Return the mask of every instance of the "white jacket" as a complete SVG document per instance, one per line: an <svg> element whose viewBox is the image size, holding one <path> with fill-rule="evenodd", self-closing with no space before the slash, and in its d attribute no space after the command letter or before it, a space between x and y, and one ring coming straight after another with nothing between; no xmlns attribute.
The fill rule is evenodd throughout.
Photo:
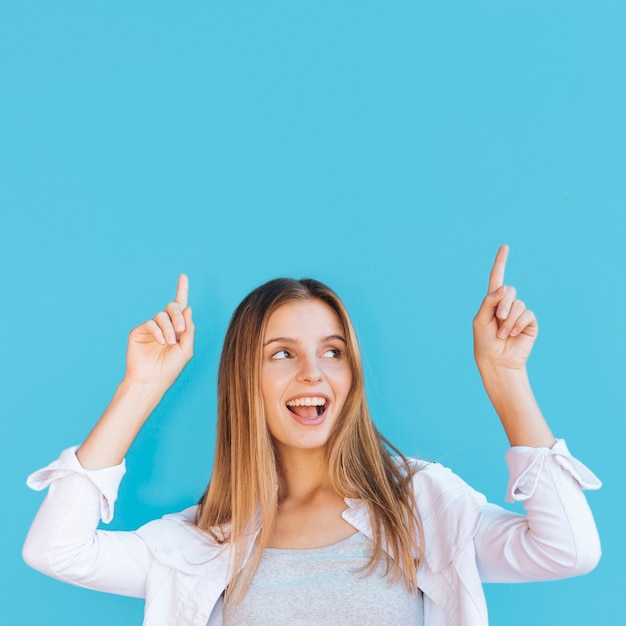
<svg viewBox="0 0 626 626"><path fill-rule="evenodd" d="M420 462L413 481L425 535L425 558L418 572L418 582L424 598L425 623L429 626L487 626L487 610L481 582L508 582L550 580L586 573L595 566L600 556L600 544L593 518L581 489L598 489L602 483L569 453L563 439L550 448L511 447L505 456L511 474L506 500L524 500L527 516L512 513L492 504L447 469L435 463ZM227 547L216 545L209 535L193 526L195 506L152 522L132 532L97 530L99 521L110 522L119 484L125 470L125 464L96 471L85 470L76 459L73 448L63 452L58 460L29 477L28 485L38 490L50 485L50 490L32 525L22 553L30 566L58 579L92 589L145 598L145 626L205 626L221 625L221 596L230 577ZM346 498L347 507L342 518L370 539L373 532L365 502Z"/></svg>

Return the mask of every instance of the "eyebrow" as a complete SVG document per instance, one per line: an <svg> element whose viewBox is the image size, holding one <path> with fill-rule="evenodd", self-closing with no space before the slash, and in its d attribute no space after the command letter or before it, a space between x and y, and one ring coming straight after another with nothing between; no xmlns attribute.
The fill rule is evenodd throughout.
<svg viewBox="0 0 626 626"><path fill-rule="evenodd" d="M265 347L272 343L300 344L301 342L297 339L286 337L275 337L277 338L272 338L266 341L262 346ZM331 340L338 340L342 342L346 345L348 345L344 337L340 335L328 335L330 336L323 337L320 341L320 343L325 343Z"/></svg>

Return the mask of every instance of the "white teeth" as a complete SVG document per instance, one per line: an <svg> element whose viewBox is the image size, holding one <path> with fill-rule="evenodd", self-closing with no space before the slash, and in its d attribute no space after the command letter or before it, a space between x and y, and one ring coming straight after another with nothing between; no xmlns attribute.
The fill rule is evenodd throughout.
<svg viewBox="0 0 626 626"><path fill-rule="evenodd" d="M293 407L298 406L322 406L326 404L326 399L321 397L305 397L299 398L287 402L287 406Z"/></svg>

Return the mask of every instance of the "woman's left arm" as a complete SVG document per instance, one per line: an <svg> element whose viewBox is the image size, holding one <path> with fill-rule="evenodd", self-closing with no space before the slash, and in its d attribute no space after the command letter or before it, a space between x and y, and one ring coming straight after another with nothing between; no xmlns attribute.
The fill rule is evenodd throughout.
<svg viewBox="0 0 626 626"><path fill-rule="evenodd" d="M538 325L535 316L516 295L514 287L504 285L504 276L509 246L500 246L490 275L488 291L473 322L475 359L487 393L501 421L511 446L550 447L556 442L537 404L530 386L526 369L526 363L538 333Z"/></svg>
<svg viewBox="0 0 626 626"><path fill-rule="evenodd" d="M570 455L563 441L557 443L538 406L531 389L525 366L539 331L535 315L518 299L514 288L503 284L508 247L503 245L498 251L489 279L489 289L473 322L475 358L487 393L500 419L512 447L506 455L511 477L507 499L524 501L526 516L518 516L492 505L483 505L482 518L474 543L483 581L517 581L559 578L587 572L594 567L600 556L600 544L594 522L582 489L597 489L601 484L594 475Z"/></svg>

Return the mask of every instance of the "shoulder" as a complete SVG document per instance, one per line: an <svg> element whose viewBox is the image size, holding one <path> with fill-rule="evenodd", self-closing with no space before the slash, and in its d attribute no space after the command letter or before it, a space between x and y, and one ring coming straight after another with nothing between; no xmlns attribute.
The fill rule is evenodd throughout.
<svg viewBox="0 0 626 626"><path fill-rule="evenodd" d="M426 559L434 570L442 568L455 559L455 555L471 543L479 528L482 518L482 511L487 502L485 496L476 491L450 469L438 463L409 459L412 476L412 484L415 501L421 520L425 536Z"/></svg>
<svg viewBox="0 0 626 626"><path fill-rule="evenodd" d="M142 526L136 532L150 545L160 545L166 543L177 545L189 541L200 540L202 532L195 526L194 522L197 506L194 505L179 512L168 514L159 519L153 520Z"/></svg>
<svg viewBox="0 0 626 626"><path fill-rule="evenodd" d="M224 546L217 543L211 535L195 526L196 504L176 513L168 514L159 519L147 523L136 531L156 558L161 561L166 562L178 569L184 569L184 565L190 565L202 563L214 557L223 550Z"/></svg>
<svg viewBox="0 0 626 626"><path fill-rule="evenodd" d="M408 464L407 470L412 476L412 485L415 498L431 505L444 505L448 502L460 498L467 498L471 501L475 501L481 505L486 503L485 497L475 490L449 468L437 462L407 458ZM402 463L401 459L397 459L398 464Z"/></svg>

